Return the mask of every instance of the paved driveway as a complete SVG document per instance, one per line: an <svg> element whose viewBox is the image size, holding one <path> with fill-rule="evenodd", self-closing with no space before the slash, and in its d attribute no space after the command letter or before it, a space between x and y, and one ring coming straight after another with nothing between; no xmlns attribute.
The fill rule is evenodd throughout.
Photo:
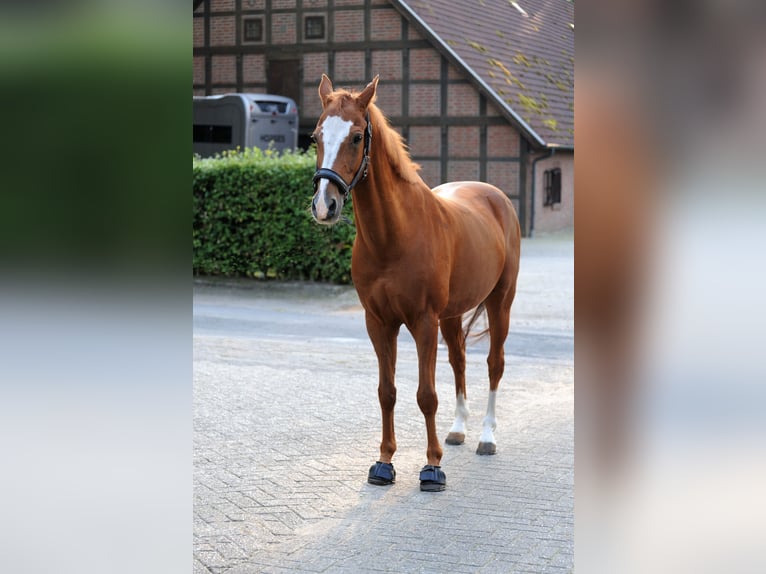
<svg viewBox="0 0 766 574"><path fill-rule="evenodd" d="M197 280L194 289L194 572L254 573L259 572L431 572L564 573L573 571L573 243L570 238L523 240L520 279L506 350L506 371L497 396L497 455L475 455L487 398L486 341L468 349L467 392L472 414L464 446L445 446L442 466L447 475L447 490L441 493L420 493L418 473L425 460L425 427L416 403L417 359L413 341L404 328L399 339L397 424L396 485L379 488L366 483L367 468L376 460L380 435L376 359L364 328L363 313L353 288L311 284ZM436 424L442 441L452 423L455 401L451 370L443 345L438 356L437 385L440 401Z"/></svg>

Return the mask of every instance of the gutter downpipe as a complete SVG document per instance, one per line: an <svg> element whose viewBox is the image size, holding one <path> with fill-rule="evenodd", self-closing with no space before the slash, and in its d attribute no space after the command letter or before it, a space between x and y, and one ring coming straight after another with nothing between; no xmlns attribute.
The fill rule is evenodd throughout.
<svg viewBox="0 0 766 574"><path fill-rule="evenodd" d="M555 155L556 149L555 147L550 147L547 155L540 156L532 161L532 170L531 168L532 176L531 199L529 238L532 238L534 233L535 211L535 206L536 196L535 192L536 188L536 165L538 161L551 158Z"/></svg>

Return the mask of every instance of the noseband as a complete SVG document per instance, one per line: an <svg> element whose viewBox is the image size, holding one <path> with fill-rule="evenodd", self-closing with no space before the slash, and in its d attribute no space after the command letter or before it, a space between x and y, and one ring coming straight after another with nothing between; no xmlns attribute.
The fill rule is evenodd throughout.
<svg viewBox="0 0 766 574"><path fill-rule="evenodd" d="M367 126L364 135L364 143L363 158L359 167L355 175L350 184L347 184L339 174L332 169L324 168L318 168L313 177L313 188L316 193L320 179L326 179L336 185L344 194L344 202L348 199L349 194L355 186L359 182L366 178L368 172L367 168L369 160L369 150L372 137L372 127L368 111L366 117Z"/></svg>

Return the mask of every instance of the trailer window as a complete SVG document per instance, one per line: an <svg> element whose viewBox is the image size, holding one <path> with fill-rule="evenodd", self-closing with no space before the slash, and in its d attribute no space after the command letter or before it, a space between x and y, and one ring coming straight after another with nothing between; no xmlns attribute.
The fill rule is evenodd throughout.
<svg viewBox="0 0 766 574"><path fill-rule="evenodd" d="M285 114L287 107L287 102L272 101L260 100L256 102L261 112L266 113L274 113Z"/></svg>
<svg viewBox="0 0 766 574"><path fill-rule="evenodd" d="M193 141L201 143L223 143L228 144L232 143L232 126L193 124Z"/></svg>

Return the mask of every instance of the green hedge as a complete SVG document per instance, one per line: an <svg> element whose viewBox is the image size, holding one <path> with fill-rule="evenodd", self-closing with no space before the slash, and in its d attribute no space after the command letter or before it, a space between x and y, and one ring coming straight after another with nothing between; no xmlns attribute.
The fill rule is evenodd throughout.
<svg viewBox="0 0 766 574"><path fill-rule="evenodd" d="M312 178L316 163L314 152L280 154L255 148L239 152L225 153L217 158L193 159L194 220L193 225L193 268L195 274L287 279L304 279L344 283L350 283L351 249L355 232L354 227L343 223L330 227L318 225L311 216ZM354 219L350 205L344 210L350 219Z"/></svg>

